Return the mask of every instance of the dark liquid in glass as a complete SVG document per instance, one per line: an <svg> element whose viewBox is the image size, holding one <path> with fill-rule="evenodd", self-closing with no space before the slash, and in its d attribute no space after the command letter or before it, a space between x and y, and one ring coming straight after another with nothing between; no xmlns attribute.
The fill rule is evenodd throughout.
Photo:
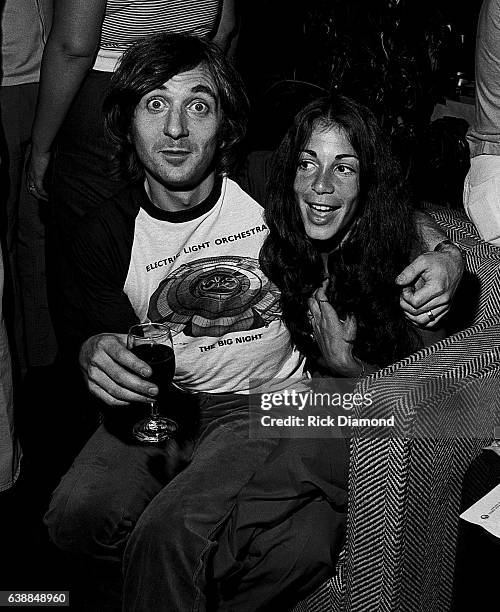
<svg viewBox="0 0 500 612"><path fill-rule="evenodd" d="M149 364L152 369L152 375L148 378L161 390L172 381L175 371L175 357L173 349L168 346L160 344L143 344L133 347L132 352L142 360Z"/></svg>

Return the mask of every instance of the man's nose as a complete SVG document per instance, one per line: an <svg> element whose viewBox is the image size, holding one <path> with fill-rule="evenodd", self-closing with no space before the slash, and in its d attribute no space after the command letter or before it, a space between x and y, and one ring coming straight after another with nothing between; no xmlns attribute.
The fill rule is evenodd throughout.
<svg viewBox="0 0 500 612"><path fill-rule="evenodd" d="M331 173L327 170L320 170L315 176L311 186L312 188L317 194L332 193L335 191L335 186L333 177Z"/></svg>
<svg viewBox="0 0 500 612"><path fill-rule="evenodd" d="M164 134L174 139L178 139L187 136L188 134L186 119L181 109L171 109L167 116L166 116L163 130Z"/></svg>

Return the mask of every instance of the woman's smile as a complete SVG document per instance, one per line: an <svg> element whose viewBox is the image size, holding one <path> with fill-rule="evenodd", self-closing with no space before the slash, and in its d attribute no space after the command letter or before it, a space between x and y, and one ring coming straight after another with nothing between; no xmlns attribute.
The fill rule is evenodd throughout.
<svg viewBox="0 0 500 612"><path fill-rule="evenodd" d="M352 222L357 208L359 192L359 163L358 156L342 130L336 127L325 128L318 124L305 147L301 152L294 183L294 190L306 233L311 238L317 240L328 240L342 230L346 230Z"/></svg>

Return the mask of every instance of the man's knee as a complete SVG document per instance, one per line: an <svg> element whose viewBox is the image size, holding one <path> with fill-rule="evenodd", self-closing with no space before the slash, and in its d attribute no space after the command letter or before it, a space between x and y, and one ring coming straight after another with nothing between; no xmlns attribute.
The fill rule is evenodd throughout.
<svg viewBox="0 0 500 612"><path fill-rule="evenodd" d="M125 542L133 526L131 519L127 516L122 504L115 504L113 498L107 490L96 487L80 487L72 481L65 483L64 479L54 493L44 520L49 532L50 538L58 548L67 552L86 555L98 558L110 558L120 556L123 551Z"/></svg>
<svg viewBox="0 0 500 612"><path fill-rule="evenodd" d="M125 554L126 561L132 551L143 549L163 551L163 554L175 555L180 546L181 550L186 539L186 534L190 529L187 516L182 503L172 499L160 504L152 504L144 511L130 535Z"/></svg>

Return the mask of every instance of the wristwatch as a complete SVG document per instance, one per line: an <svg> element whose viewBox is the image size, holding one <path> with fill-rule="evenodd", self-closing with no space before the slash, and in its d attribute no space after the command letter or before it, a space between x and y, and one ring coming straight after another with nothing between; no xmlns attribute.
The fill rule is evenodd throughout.
<svg viewBox="0 0 500 612"><path fill-rule="evenodd" d="M459 244L456 243L449 239L444 239L435 246L433 250L436 252L443 252L445 251L445 247L451 245L457 248L461 255L464 260L466 259L466 255L464 251Z"/></svg>

